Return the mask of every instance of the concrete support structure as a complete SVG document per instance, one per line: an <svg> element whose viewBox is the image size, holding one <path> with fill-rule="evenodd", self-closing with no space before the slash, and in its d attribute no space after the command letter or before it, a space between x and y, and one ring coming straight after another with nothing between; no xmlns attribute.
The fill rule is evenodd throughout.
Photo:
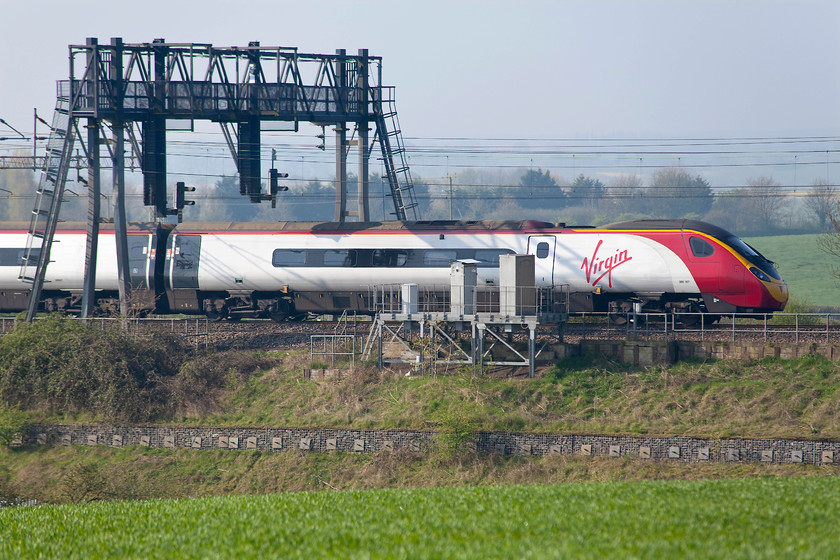
<svg viewBox="0 0 840 560"><path fill-rule="evenodd" d="M477 286L477 272L475 262L457 261L450 264L449 309L440 309L440 301L446 301L439 292L419 294L417 284L403 284L398 291L391 288L381 290L382 310L377 314L375 334L377 338L378 364L381 369L385 363L411 363L423 370L441 365L455 364L470 365L479 372L487 365L528 366L529 377L535 376L535 362L541 351L551 342L562 340L562 326L567 320L568 314L555 311L554 293L550 291L542 302L537 296L538 289L533 285L535 260L532 255L511 255L507 261L501 263L500 285L490 288ZM542 346L538 348L537 329L539 325L555 325ZM469 353L465 353L459 340L460 333L470 333ZM525 349L512 341L513 335L526 335ZM374 345L372 340L365 345L368 355ZM418 344L410 344L411 337L417 338ZM505 301L501 295L506 293L512 294Z"/></svg>

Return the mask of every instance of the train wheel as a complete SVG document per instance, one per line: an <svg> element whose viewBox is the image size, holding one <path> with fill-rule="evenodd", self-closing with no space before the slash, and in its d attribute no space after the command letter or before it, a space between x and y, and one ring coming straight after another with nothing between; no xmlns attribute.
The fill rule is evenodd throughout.
<svg viewBox="0 0 840 560"><path fill-rule="evenodd" d="M207 319L212 322L218 322L222 320L223 316L218 310L214 309L210 309L205 312Z"/></svg>
<svg viewBox="0 0 840 560"><path fill-rule="evenodd" d="M628 322L628 315L624 313L608 313L608 319L613 325L620 326L625 326Z"/></svg>
<svg viewBox="0 0 840 560"><path fill-rule="evenodd" d="M689 307L682 313L677 313L677 321L684 326L689 327L693 327L699 325L703 316L701 315L701 311L697 304L691 303Z"/></svg>
<svg viewBox="0 0 840 560"><path fill-rule="evenodd" d="M214 300L205 300L204 305L204 312L209 321L217 322L229 316L229 310L224 299L219 298Z"/></svg>
<svg viewBox="0 0 840 560"><path fill-rule="evenodd" d="M268 311L269 318L273 321L278 323L288 320L291 311L289 302L285 300L279 299L273 304L271 306Z"/></svg>

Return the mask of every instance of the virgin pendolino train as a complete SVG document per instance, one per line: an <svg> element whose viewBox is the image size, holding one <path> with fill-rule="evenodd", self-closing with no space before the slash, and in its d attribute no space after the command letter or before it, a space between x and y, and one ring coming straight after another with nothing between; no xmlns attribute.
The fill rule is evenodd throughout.
<svg viewBox="0 0 840 560"><path fill-rule="evenodd" d="M151 223L129 223L128 240L132 305L154 313L201 313L213 318L269 317L278 321L308 313L373 312L370 286L415 283L421 286L448 286L451 261L469 259L476 263L479 285L497 283L500 254L534 254L536 285L541 288L562 287L570 312L608 311L625 312L635 308L647 312L724 314L733 313L763 314L784 310L789 290L771 262L733 234L711 224L690 220L643 220L596 227L576 227L532 221L438 221L346 223L184 223L176 226ZM42 293L41 309L73 311L81 306L86 234L84 224L62 223L56 233ZM0 223L0 312L16 311L27 307L30 287L18 278L27 238L28 223ZM114 228L102 223L96 272L97 305L104 310L117 308L118 292Z"/></svg>

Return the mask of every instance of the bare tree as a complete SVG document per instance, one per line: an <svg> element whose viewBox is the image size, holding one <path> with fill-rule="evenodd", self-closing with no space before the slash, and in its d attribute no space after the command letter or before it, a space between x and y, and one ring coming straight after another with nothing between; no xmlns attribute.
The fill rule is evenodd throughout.
<svg viewBox="0 0 840 560"><path fill-rule="evenodd" d="M821 236L817 241L819 248L826 253L840 259L840 202L836 200L830 205L826 214L828 219L831 223L834 231ZM832 264L830 266L831 274L840 281L840 265Z"/></svg>
<svg viewBox="0 0 840 560"><path fill-rule="evenodd" d="M619 216L637 213L642 214L646 212L643 185L641 178L637 175L620 175L612 180L605 196L611 202L614 209L614 213Z"/></svg>
<svg viewBox="0 0 840 560"><path fill-rule="evenodd" d="M713 198L709 182L700 175L693 176L683 169L671 167L659 169L653 174L648 188L645 192L652 214L658 217L677 218L692 214L699 216L705 215L712 208Z"/></svg>
<svg viewBox="0 0 840 560"><path fill-rule="evenodd" d="M581 174L571 183L569 198L573 201L578 200L582 200L582 205L591 209L595 209L603 205L603 200L606 193L607 189L603 182L598 179L585 176Z"/></svg>
<svg viewBox="0 0 840 560"><path fill-rule="evenodd" d="M821 231L826 231L827 224L830 220L830 214L838 199L838 193L837 189L826 181L822 180L817 180L804 200L804 204L806 208L814 213L819 221Z"/></svg>
<svg viewBox="0 0 840 560"><path fill-rule="evenodd" d="M771 177L761 176L762 177L747 179L748 187L746 194L750 199L750 206L755 225L761 230L768 231L774 229L779 214L785 203L786 195L781 191L779 183Z"/></svg>

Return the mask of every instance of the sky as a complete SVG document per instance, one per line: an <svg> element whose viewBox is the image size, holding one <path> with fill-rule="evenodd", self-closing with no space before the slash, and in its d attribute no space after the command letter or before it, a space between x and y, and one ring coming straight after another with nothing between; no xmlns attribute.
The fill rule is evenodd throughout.
<svg viewBox="0 0 840 560"><path fill-rule="evenodd" d="M264 46L296 46L301 52L332 53L342 47L352 54L362 47L383 59L383 83L395 86L401 128L408 146L442 145L435 163L418 155L414 159L425 174L444 173L459 162L444 151L456 145L486 146L488 139L507 139L518 147L518 163L607 174L583 158L570 158L568 153L590 143L602 152L616 140L664 139L688 152L678 163L689 165L707 161L685 146L689 139L808 138L810 142L786 144L777 148L799 167L772 169L785 182L806 180L809 156L825 162L818 175L840 175L834 152L840 145L840 2L833 0L764 1L614 0L499 1L427 0L420 2L397 1L187 1L99 2L88 0L27 2L0 0L0 117L25 134L31 134L33 107L43 116L51 115L55 102L55 81L68 78L68 44L83 44L86 37L98 37L101 44L121 36L126 43L144 43L159 38L181 43L198 42L224 46L243 45L256 40ZM627 155L638 167L653 154ZM543 146L552 146L553 160L538 153ZM832 137L831 142L816 144L815 137ZM0 123L0 136L14 135ZM0 155L12 145L0 142ZM536 148L530 156L522 146ZM326 157L313 154L299 159Z"/></svg>

